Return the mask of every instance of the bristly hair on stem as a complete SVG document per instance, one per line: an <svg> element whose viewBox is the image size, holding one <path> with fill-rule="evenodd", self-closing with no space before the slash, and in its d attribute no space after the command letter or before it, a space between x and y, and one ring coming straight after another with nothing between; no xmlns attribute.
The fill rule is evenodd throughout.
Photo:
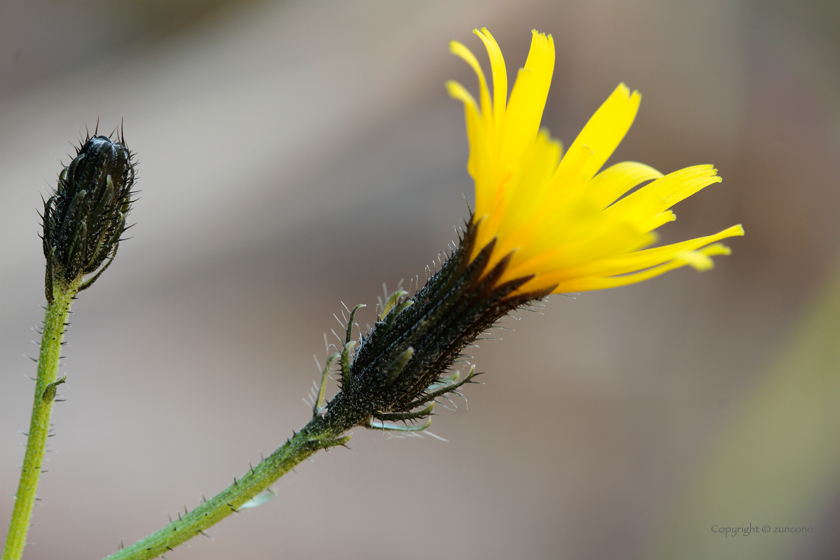
<svg viewBox="0 0 840 560"><path fill-rule="evenodd" d="M108 136L98 135L98 124L93 136L87 135L76 150L75 158L60 172L55 192L44 202L42 242L46 260L45 293L48 302L53 302L55 285L70 286L76 284L81 291L93 284L110 264L115 256L126 225L126 217L131 208L136 165L135 156L126 145L122 129L118 129ZM94 273L93 277L83 282L83 276Z"/></svg>

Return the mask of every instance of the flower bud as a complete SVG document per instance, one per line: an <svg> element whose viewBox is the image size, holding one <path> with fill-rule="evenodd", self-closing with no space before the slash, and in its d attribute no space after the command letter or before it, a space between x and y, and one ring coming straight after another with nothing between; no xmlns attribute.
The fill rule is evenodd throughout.
<svg viewBox="0 0 840 560"><path fill-rule="evenodd" d="M104 135L86 139L74 158L61 172L54 194L45 202L43 216L43 248L47 263L45 284L48 303L53 301L53 290L57 288L82 290L90 286L113 260L125 227L125 220L132 202L132 187L135 179L134 156L127 147L122 136L115 140ZM99 271L95 277L83 282L83 276Z"/></svg>

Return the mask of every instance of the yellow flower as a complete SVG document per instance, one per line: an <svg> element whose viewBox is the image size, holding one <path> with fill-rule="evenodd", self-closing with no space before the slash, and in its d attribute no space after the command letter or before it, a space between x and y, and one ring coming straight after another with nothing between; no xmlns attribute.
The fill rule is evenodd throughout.
<svg viewBox="0 0 840 560"><path fill-rule="evenodd" d="M456 40L450 43L450 51L465 60L477 74L479 83L479 102L458 82L449 81L446 85L450 95L464 103L470 151L468 169L476 188L475 209L469 226L476 229L471 259L495 239L487 271L507 255L510 259L496 285L519 278L534 276L514 293L550 291L556 293L596 290L639 282L687 264L700 271L714 267L711 256L730 253L730 249L716 241L745 234L740 224L709 236L649 249L657 241L656 228L676 218L670 207L709 185L722 181L711 164L691 167L665 175L639 162L621 162L598 173L632 125L640 102L640 94L621 83L590 120L564 155L561 143L539 128L554 68L555 52L552 36L533 31L531 47L524 68L520 69L508 101L506 67L500 48L487 29L474 31L485 44L491 63L493 87L492 97L480 65L472 52ZM625 193L650 180L635 192Z"/></svg>

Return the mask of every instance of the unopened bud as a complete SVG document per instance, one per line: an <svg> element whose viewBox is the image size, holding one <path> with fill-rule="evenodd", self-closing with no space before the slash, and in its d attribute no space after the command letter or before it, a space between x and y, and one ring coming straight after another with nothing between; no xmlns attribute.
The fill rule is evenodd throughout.
<svg viewBox="0 0 840 560"><path fill-rule="evenodd" d="M47 261L46 280L46 297L51 303L56 285L67 287L76 285L79 290L89 287L109 265L116 253L120 239L125 229L126 217L131 205L132 188L135 176L133 155L127 147L122 136L115 140L105 136L95 136L85 140L72 161L60 174L55 192L45 203L43 215L43 249ZM83 277L98 271L97 275L83 283Z"/></svg>

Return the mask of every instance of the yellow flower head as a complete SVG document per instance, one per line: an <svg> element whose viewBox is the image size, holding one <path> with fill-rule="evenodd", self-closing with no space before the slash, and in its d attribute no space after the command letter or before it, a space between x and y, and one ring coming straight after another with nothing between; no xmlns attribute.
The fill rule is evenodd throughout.
<svg viewBox="0 0 840 560"><path fill-rule="evenodd" d="M507 100L507 73L501 50L487 29L474 30L487 49L492 71L493 96L475 55L461 43L452 40L450 50L471 65L479 80L479 102L458 82L449 81L446 85L450 95L464 103L470 151L468 169L476 188L475 208L470 224L474 237L471 260L492 242L492 251L486 271L505 258L508 262L495 285L526 277L531 277L516 293L561 293L609 288L642 281L687 264L700 271L714 267L711 256L730 253L730 249L716 241L745 233L739 224L716 234L656 248L646 248L657 242L656 228L676 218L670 207L709 185L722 181L711 164L694 166L665 175L641 162L623 162L599 171L630 128L638 109L641 96L621 83L589 121L564 155L561 143L539 128L553 73L555 52L552 36L533 31L530 51ZM647 184L628 195L631 190L649 180Z"/></svg>

